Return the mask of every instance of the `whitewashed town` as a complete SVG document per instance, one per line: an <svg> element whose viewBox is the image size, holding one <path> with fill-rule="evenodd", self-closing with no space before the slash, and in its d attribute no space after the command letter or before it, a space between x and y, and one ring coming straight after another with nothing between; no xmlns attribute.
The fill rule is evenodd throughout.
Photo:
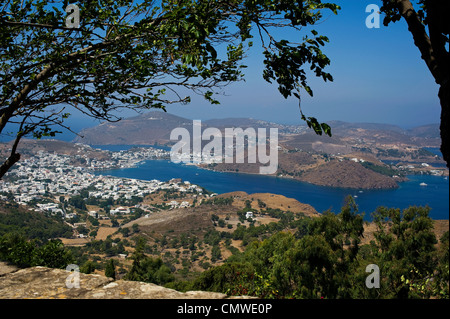
<svg viewBox="0 0 450 319"><path fill-rule="evenodd" d="M83 159L84 166L73 166L73 156L50 153L40 151L35 155L21 161L5 176L5 180L0 180L0 199L13 201L22 205L27 205L39 211L47 211L61 214L63 218L70 218L74 216L74 211L66 211L60 203L62 198L67 199L79 195L81 191L88 190L89 198L106 199L110 198L115 201L121 199L130 200L134 197L142 198L149 194L159 190L172 190L182 192L196 192L201 194L203 189L186 181L178 179L172 179L168 181L150 180L152 181L115 177L95 174L95 171L117 168L132 167L147 159L168 157L168 152L154 148L142 148L132 151L109 152L109 159L103 160L88 157L83 154L75 156ZM125 213L129 213L129 207L118 207L110 210L110 215ZM188 202L171 201L168 205L173 208L190 206ZM82 147L90 147L82 144Z"/></svg>

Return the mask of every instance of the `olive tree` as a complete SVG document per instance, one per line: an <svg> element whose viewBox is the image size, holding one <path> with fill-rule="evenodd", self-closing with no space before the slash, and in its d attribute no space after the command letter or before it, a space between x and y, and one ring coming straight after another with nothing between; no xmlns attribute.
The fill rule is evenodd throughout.
<svg viewBox="0 0 450 319"><path fill-rule="evenodd" d="M324 70L330 61L320 48L329 40L314 30L302 31L302 27L313 26L322 19L324 10L337 13L339 6L317 0L213 0L209 1L193 0L134 1L130 0L88 0L69 5L68 0L8 0L0 2L0 133L4 134L8 123L17 127L10 153L0 167L0 178L21 158L16 147L23 136L53 136L62 128L70 129L66 120L75 109L90 117L110 121L120 120L116 111L125 108L140 110L152 108L164 108L173 103L190 103L190 94L199 94L212 103L219 103L216 97L227 84L244 79L245 57L253 42L253 37L257 37L263 54L265 67L262 77L269 82L276 82L280 93L285 98L293 95L300 100L300 90L313 94L307 82L307 69L313 70L315 76L332 81L332 76ZM301 117L319 134L331 134L329 126L301 113ZM289 29L297 32L298 42L279 38L280 31Z"/></svg>

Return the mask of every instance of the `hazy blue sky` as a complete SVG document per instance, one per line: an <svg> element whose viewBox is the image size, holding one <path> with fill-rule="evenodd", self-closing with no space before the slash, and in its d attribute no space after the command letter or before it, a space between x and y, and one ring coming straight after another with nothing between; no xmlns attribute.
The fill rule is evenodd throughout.
<svg viewBox="0 0 450 319"><path fill-rule="evenodd" d="M387 27L382 26L378 29L368 29L365 24L366 17L370 14L365 12L367 4L381 5L381 1L359 0L334 1L343 7L337 16L330 13L328 18L319 26L314 27L321 34L328 36L330 40L323 52L332 60L328 70L334 76L334 82L324 83L321 79L309 78L309 82L315 94L312 99L305 93L302 99L302 108L305 114L317 117L320 121L339 120L354 122L375 122L396 124L405 127L440 122L440 104L437 96L438 87L421 58L404 21L400 21ZM286 100L278 93L276 85L270 85L262 79L262 59L258 52L250 53L245 82L234 84L226 88L227 96L221 98L221 106L212 106L197 98L191 105L170 107L170 112L184 117L204 119L226 117L249 117L285 123L300 123L297 99L293 97Z"/></svg>
<svg viewBox="0 0 450 319"><path fill-rule="evenodd" d="M407 127L440 122L440 104L437 96L438 88L423 61L403 20L389 26L372 29L367 28L365 22L368 15L365 11L367 5L372 3L381 6L381 0L335 0L342 8L337 16L329 12L321 24L314 27L321 34L328 36L330 41L322 51L331 59L331 65L326 69L334 76L334 82L325 83L311 75L308 80L314 92L313 98L303 93L302 104L303 112L308 116L314 116L320 121L340 120L352 122L372 122L396 124L403 127ZM225 88L226 96L219 97L221 105L211 105L201 97L194 95L191 105L172 105L167 108L168 112L191 119L202 119L237 117L247 117L289 124L303 124L300 118L297 100L293 97L286 100L279 94L276 84L270 85L262 79L263 59L260 46L255 43L244 63L249 66L245 71L246 81L233 84ZM76 132L85 127L95 126L99 123L81 115L74 114L68 123ZM126 117L137 115L133 112L126 111L121 116ZM70 139L75 136L65 134L59 138ZM303 31L310 35L310 29ZM305 34L299 34L300 39Z"/></svg>

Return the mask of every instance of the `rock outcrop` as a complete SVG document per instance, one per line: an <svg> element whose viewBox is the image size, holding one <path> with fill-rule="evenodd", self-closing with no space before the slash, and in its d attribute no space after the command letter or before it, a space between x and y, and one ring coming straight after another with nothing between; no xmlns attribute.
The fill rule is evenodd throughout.
<svg viewBox="0 0 450 319"><path fill-rule="evenodd" d="M0 299L117 299L226 299L227 295L220 293L197 291L189 291L184 293L171 289L166 288L150 283L120 280L115 281L104 276L93 274L74 273L61 269L55 269L43 267L34 267L23 269L19 269L0 263ZM75 275L78 276L76 280Z"/></svg>

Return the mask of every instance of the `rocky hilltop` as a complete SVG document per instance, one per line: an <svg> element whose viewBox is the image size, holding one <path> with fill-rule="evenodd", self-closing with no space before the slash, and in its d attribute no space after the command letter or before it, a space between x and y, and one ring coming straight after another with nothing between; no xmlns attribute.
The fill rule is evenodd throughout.
<svg viewBox="0 0 450 319"><path fill-rule="evenodd" d="M79 277L79 289L74 285L75 281L71 281L73 273L62 269L55 269L43 267L35 267L20 269L0 262L0 299L226 299L227 295L220 293L197 291L189 291L184 293L171 289L166 288L150 283L120 280L115 281L111 278L95 274L88 274L78 273ZM67 279L70 285L65 284Z"/></svg>

